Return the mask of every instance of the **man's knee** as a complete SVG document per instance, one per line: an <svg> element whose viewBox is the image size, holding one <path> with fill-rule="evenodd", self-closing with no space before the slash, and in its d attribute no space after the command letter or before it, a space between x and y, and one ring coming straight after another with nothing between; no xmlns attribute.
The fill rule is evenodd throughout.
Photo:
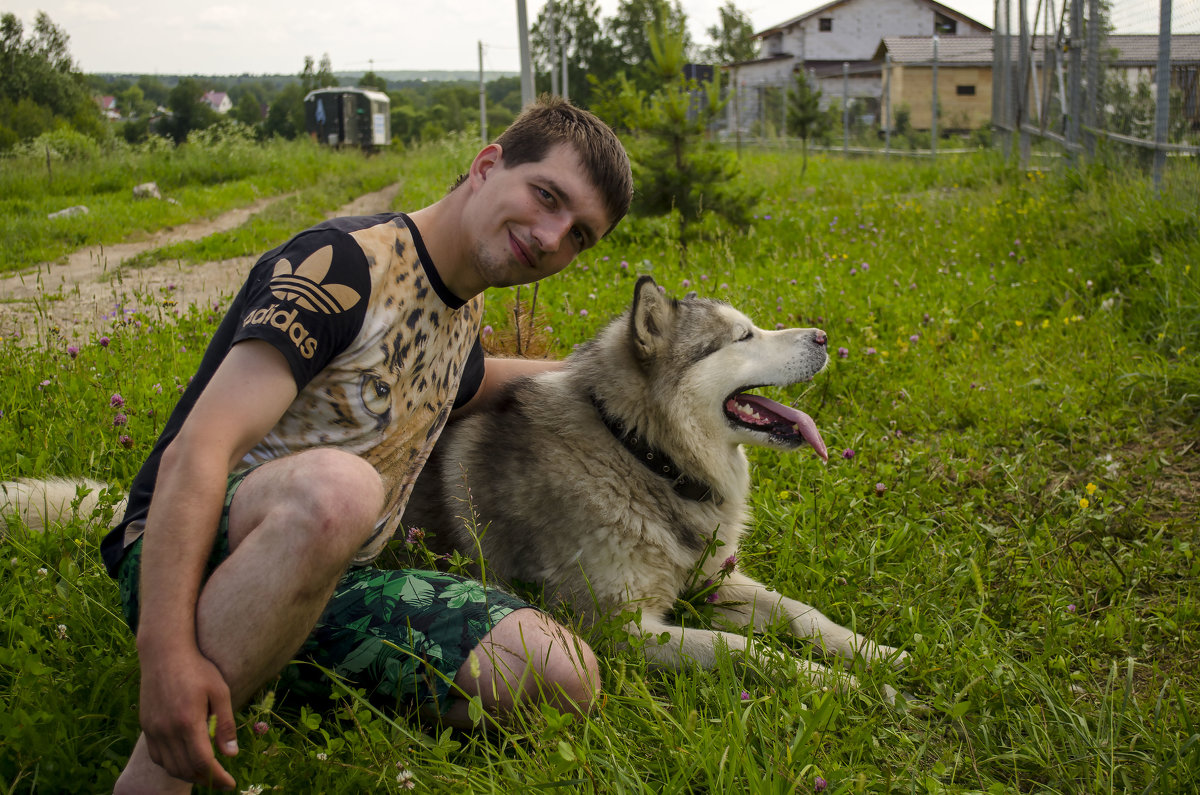
<svg viewBox="0 0 1200 795"><path fill-rule="evenodd" d="M542 699L564 712L586 713L600 700L601 686L597 660L593 651L581 638L540 611L524 609L510 614L500 621L482 641L480 647L497 686L495 707L503 711L534 699Z"/></svg>
<svg viewBox="0 0 1200 795"><path fill-rule="evenodd" d="M373 466L358 456L334 449L317 448L263 466L260 477L243 485L235 497L231 519L236 515L242 525L258 526L272 514L283 519L297 544L302 544L305 534L320 548L330 551L329 544L342 538L350 548L356 548L373 529L383 509L384 491L380 476Z"/></svg>

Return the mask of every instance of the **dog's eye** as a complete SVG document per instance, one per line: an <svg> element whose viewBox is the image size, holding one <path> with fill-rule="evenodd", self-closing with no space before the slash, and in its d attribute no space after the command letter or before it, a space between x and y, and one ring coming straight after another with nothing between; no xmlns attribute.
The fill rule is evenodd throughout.
<svg viewBox="0 0 1200 795"><path fill-rule="evenodd" d="M750 340L753 336L753 330L746 328L735 329L735 341L739 342Z"/></svg>

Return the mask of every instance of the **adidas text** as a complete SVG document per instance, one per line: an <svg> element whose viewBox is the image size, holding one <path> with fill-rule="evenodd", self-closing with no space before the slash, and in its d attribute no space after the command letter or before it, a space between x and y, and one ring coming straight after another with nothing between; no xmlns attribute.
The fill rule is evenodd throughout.
<svg viewBox="0 0 1200 795"><path fill-rule="evenodd" d="M299 310L293 309L289 312L278 308L279 304L271 304L269 307L252 312L246 316L243 322L243 326L256 325L269 325L282 331L295 345L304 359L312 359L319 343L296 318Z"/></svg>

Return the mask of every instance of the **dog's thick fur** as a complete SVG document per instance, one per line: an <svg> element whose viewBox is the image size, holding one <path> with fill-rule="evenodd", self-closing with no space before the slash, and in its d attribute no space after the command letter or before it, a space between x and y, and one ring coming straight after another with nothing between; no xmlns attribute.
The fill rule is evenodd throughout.
<svg viewBox="0 0 1200 795"><path fill-rule="evenodd" d="M675 602L696 571L714 580L729 556L735 555L746 524L750 474L743 444L791 450L809 445L827 459L825 446L809 416L743 391L761 386L783 386L809 380L828 363L824 333L816 329L762 330L726 303L695 297L669 299L649 276L639 279L631 308L568 358L563 369L513 382L493 407L450 424L407 505L404 525L425 527L434 546L447 542L470 558L480 554L490 577L541 585L549 602L569 604L585 623L626 610L640 611L640 620L626 629L653 638L667 634L668 643L645 643L651 661L676 666L686 661L711 667L719 644L735 652L747 651L746 634L681 627L668 621ZM825 650L849 658L902 660L902 652L874 643L831 621L816 609L779 594L735 569L721 581L716 612L737 626L761 629L782 620L797 637L815 638ZM693 486L678 493L671 480L640 462L631 451L668 458ZM825 668L788 659L816 678L836 679ZM714 533L722 544L717 555L703 559ZM712 499L695 499L708 485ZM782 658L756 646L750 651Z"/></svg>
<svg viewBox="0 0 1200 795"><path fill-rule="evenodd" d="M41 532L52 524L59 523L71 517L72 513L82 518L90 517L99 504L101 491L108 487L104 484L88 479L49 478L45 479L22 479L0 483L0 520L14 516L31 532ZM124 513L124 502L120 501L113 506L117 518ZM0 537L5 533L6 521L0 521Z"/></svg>

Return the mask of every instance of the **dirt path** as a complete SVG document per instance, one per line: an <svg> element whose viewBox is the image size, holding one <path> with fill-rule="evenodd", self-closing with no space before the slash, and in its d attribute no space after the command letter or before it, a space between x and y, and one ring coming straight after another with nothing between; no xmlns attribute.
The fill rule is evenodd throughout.
<svg viewBox="0 0 1200 795"><path fill-rule="evenodd" d="M197 264L166 263L147 268L118 270L121 263L141 253L181 241L194 240L235 228L282 197L272 197L209 219L165 229L142 241L84 248L73 253L63 261L42 264L26 272L0 278L0 338L16 337L24 344L36 344L47 337L54 326L68 339L86 340L90 334L110 327L115 313L149 310L167 299L173 300L173 312L192 304L224 304L237 291L258 255ZM327 216L372 214L387 211L400 188L398 183L359 197Z"/></svg>

